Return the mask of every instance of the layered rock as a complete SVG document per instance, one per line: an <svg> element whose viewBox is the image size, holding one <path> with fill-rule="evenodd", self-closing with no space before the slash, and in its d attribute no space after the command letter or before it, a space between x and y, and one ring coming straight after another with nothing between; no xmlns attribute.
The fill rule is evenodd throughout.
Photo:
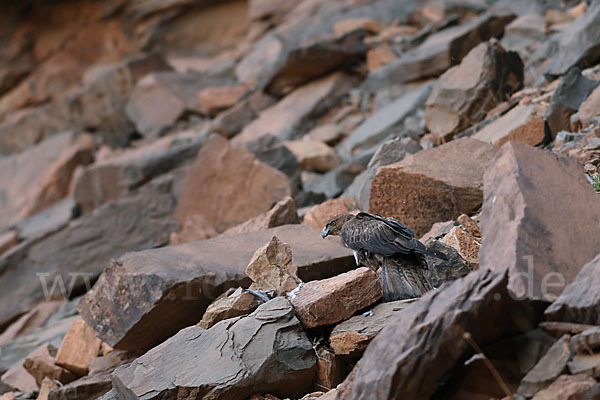
<svg viewBox="0 0 600 400"><path fill-rule="evenodd" d="M259 305L255 297L250 293L241 288L236 289L231 289L226 292L209 305L201 320L198 324L198 326L204 329L208 329L222 320L249 314L255 310Z"/></svg>
<svg viewBox="0 0 600 400"><path fill-rule="evenodd" d="M500 146L509 141L515 141L533 146L539 145L549 140L549 135L546 134L546 128L544 116L546 110L545 106L530 104L517 106L488 125L472 136L473 138Z"/></svg>
<svg viewBox="0 0 600 400"><path fill-rule="evenodd" d="M480 219L483 239L479 255L480 268L510 268L510 287L519 298L525 296L552 300L561 293L565 285L573 281L578 271L598 253L594 238L600 233L598 221L600 210L596 195L586 179L578 163L572 159L556 155L515 142L509 142L503 146L497 157L487 170L484 179L484 202ZM570 226L574 230L565 230L564 226ZM497 236L496 232L506 232Z"/></svg>

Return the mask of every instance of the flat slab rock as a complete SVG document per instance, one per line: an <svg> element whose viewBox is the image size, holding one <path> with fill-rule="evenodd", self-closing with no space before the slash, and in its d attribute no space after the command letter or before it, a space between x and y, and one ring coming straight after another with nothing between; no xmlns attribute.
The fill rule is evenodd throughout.
<svg viewBox="0 0 600 400"><path fill-rule="evenodd" d="M83 318L96 332L103 341L116 348L127 350L147 349L170 337L183 327L197 323L212 300L229 288L249 285L250 281L244 272L254 252L275 236L291 246L294 264L302 281L307 281L334 276L355 267L351 252L336 241L322 240L318 232L302 225L286 225L276 228L238 235L217 237L212 239L140 252L128 253L116 260L106 270L92 289L80 301L78 309Z"/></svg>
<svg viewBox="0 0 600 400"><path fill-rule="evenodd" d="M510 287L517 296L553 300L561 293L565 285L573 281L583 265L593 259L600 250L598 239L600 235L600 204L598 196L588 182L578 161L515 142L509 142L502 147L497 157L486 172L484 180L484 201L481 215L482 241L479 256L480 268L494 268L502 269L508 266L510 273Z"/></svg>
<svg viewBox="0 0 600 400"><path fill-rule="evenodd" d="M315 371L316 359L312 345L294 314L292 306L286 298L278 297L261 306L247 317L230 319L220 322L208 330L195 326L185 328L168 340L126 366L118 368L113 374L113 388L121 398L130 399L200 398L207 399L236 399L247 398L254 393L271 393L281 397L296 397L309 391Z"/></svg>

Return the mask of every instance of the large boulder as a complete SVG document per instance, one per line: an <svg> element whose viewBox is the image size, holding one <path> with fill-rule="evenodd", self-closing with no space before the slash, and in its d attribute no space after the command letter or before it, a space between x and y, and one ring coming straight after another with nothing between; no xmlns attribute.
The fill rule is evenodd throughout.
<svg viewBox="0 0 600 400"><path fill-rule="evenodd" d="M484 179L484 201L481 215L482 241L479 258L480 268L510 268L510 287L518 297L526 296L541 299L552 300L561 293L565 285L571 282L584 264L590 261L599 251L597 238L600 233L600 204L596 193L588 182L580 165L576 160L551 153L515 142L509 142L503 146L495 160L486 171Z"/></svg>
<svg viewBox="0 0 600 400"><path fill-rule="evenodd" d="M275 203L291 195L291 186L287 176L258 160L251 152L241 145L232 144L226 139L216 134L207 139L198 155L194 164L187 174L177 208L177 218L185 231L186 221L197 215L207 224L218 232L221 232L269 210Z"/></svg>
<svg viewBox="0 0 600 400"><path fill-rule="evenodd" d="M445 377L457 363L467 360L475 352L468 341L472 341L481 346L496 341L504 336L530 330L536 325L536 317L528 302L519 302L511 298L507 288L508 279L506 271L486 271L473 273L438 290L430 292L395 316L370 344L351 374L338 389L338 399L398 399L402 398L421 399L430 398L436 390L441 379Z"/></svg>
<svg viewBox="0 0 600 400"><path fill-rule="evenodd" d="M480 206L483 199L483 176L487 166L498 150L496 146L469 138L462 138L434 148L421 151L413 155L407 156L402 162L380 167L372 182L369 203L369 211L377 214L394 217L406 223L419 237L428 231L433 223L457 218L461 214L473 214Z"/></svg>
<svg viewBox="0 0 600 400"><path fill-rule="evenodd" d="M312 344L304 332L288 300L279 297L262 305L247 317L239 317L220 322L208 330L195 326L184 329L168 340L126 366L118 368L113 374L114 389L121 398L161 399L166 398L206 398L235 399L246 398L255 393L272 393L280 397L297 397L309 391L315 371L316 359Z"/></svg>
<svg viewBox="0 0 600 400"><path fill-rule="evenodd" d="M322 240L319 234L310 228L300 225L288 225L246 234L227 236L158 249L126 254L112 262L93 288L81 300L78 307L80 313L103 341L119 349L147 349L171 336L180 329L199 321L210 302L227 289L233 287L247 287L251 282L244 272L255 251L275 236L290 246L293 253L293 262L300 278L304 281L329 277L354 267L351 252L338 243Z"/></svg>
<svg viewBox="0 0 600 400"><path fill-rule="evenodd" d="M428 130L442 140L450 139L456 133L483 119L490 110L523 86L523 64L519 56L516 52L507 51L495 40L480 44L471 50L460 64L448 70L439 78L438 83L433 92L427 101L426 122Z"/></svg>

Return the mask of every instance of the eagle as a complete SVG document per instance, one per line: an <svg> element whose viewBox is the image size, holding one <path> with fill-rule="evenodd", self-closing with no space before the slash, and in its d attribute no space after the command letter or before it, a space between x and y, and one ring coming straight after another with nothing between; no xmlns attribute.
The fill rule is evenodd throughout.
<svg viewBox="0 0 600 400"><path fill-rule="evenodd" d="M418 297L427 291L433 288L429 279L429 272L425 256L439 258L445 260L446 256L427 247L416 238L414 232L405 224L391 217L384 217L374 214L361 212L356 215L348 214L340 214L333 217L326 225L320 233L323 238L333 234L341 237L345 245L353 251L357 265L364 265L375 271L381 266L380 278L382 285L384 301L390 301Z"/></svg>

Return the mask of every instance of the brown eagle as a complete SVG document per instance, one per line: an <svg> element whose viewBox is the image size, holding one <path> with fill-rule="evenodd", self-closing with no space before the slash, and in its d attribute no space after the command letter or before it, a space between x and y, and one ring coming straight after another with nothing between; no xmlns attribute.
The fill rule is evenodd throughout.
<svg viewBox="0 0 600 400"><path fill-rule="evenodd" d="M340 235L346 246L353 250L354 255L357 265L364 265L374 270L381 267L380 278L382 284L384 301L391 301L401 299L418 297L432 288L428 277L429 273L425 256L447 259L445 255L428 248L416 238L413 231L403 223L393 218L361 212L356 215L342 214L334 216L322 230L321 235L324 239L329 235Z"/></svg>

